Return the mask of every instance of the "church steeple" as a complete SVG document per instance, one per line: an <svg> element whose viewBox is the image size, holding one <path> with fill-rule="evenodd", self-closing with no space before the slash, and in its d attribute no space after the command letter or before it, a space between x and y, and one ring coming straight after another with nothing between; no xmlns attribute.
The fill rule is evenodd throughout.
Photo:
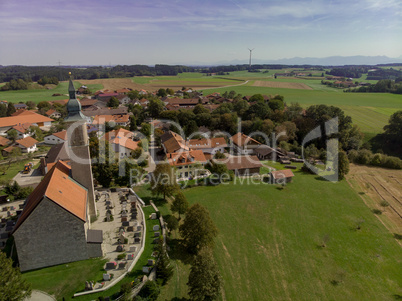
<svg viewBox="0 0 402 301"><path fill-rule="evenodd" d="M67 109L68 115L65 119L66 122L73 122L77 121L86 120L85 116L82 114L81 110L81 106L80 102L76 99L75 89L72 80L71 75L70 77L69 84L69 88L68 90L70 99L69 100L67 104Z"/></svg>

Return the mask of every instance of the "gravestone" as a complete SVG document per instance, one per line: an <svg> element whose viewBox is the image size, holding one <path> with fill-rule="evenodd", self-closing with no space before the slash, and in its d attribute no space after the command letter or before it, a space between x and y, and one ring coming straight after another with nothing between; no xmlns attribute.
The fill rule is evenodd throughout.
<svg viewBox="0 0 402 301"><path fill-rule="evenodd" d="M119 269L124 269L126 265L126 262L120 262L119 265Z"/></svg>
<svg viewBox="0 0 402 301"><path fill-rule="evenodd" d="M116 249L117 252L123 252L124 250L124 246L122 245L118 245Z"/></svg>
<svg viewBox="0 0 402 301"><path fill-rule="evenodd" d="M155 260L151 259L148 259L148 263L146 263L150 266L153 266L155 264Z"/></svg>
<svg viewBox="0 0 402 301"><path fill-rule="evenodd" d="M131 219L136 220L137 218L137 214L136 213L131 215Z"/></svg>
<svg viewBox="0 0 402 301"><path fill-rule="evenodd" d="M123 201L122 204L123 207L126 207L127 205L127 201Z"/></svg>
<svg viewBox="0 0 402 301"><path fill-rule="evenodd" d="M130 246L130 250L128 251L132 252L136 252L137 247L135 246Z"/></svg>
<svg viewBox="0 0 402 301"><path fill-rule="evenodd" d="M127 256L127 260L133 260L134 258L134 254L128 254Z"/></svg>
<svg viewBox="0 0 402 301"><path fill-rule="evenodd" d="M106 214L106 221L109 222L111 221L111 215L108 211Z"/></svg>
<svg viewBox="0 0 402 301"><path fill-rule="evenodd" d="M119 226L119 232L122 233L120 232L125 232L125 227L121 226L120 228Z"/></svg>
<svg viewBox="0 0 402 301"><path fill-rule="evenodd" d="M111 279L111 275L106 273L107 274L103 274L103 280L105 281L109 281Z"/></svg>
<svg viewBox="0 0 402 301"><path fill-rule="evenodd" d="M116 265L116 263L114 262L109 262L107 263L106 264L105 270L106 269L115 269Z"/></svg>
<svg viewBox="0 0 402 301"><path fill-rule="evenodd" d="M159 237L155 238L154 237L153 244L158 244L159 242Z"/></svg>
<svg viewBox="0 0 402 301"><path fill-rule="evenodd" d="M140 243L140 238L139 237L135 237L134 240L135 245L136 243Z"/></svg>
<svg viewBox="0 0 402 301"><path fill-rule="evenodd" d="M136 232L135 234L134 232L134 237L141 237L141 232Z"/></svg>
<svg viewBox="0 0 402 301"><path fill-rule="evenodd" d="M143 266L142 271L143 273L148 274L151 272L152 268L152 267L147 266Z"/></svg>
<svg viewBox="0 0 402 301"><path fill-rule="evenodd" d="M128 227L130 225L129 221L125 221L121 224L125 227Z"/></svg>
<svg viewBox="0 0 402 301"><path fill-rule="evenodd" d="M125 212L120 215L123 217L128 217L128 213L126 212Z"/></svg>
<svg viewBox="0 0 402 301"><path fill-rule="evenodd" d="M122 217L121 220L121 222L123 222L127 221L127 217Z"/></svg>
<svg viewBox="0 0 402 301"><path fill-rule="evenodd" d="M105 204L106 206L110 206L111 204L111 202L110 201L106 201Z"/></svg>
<svg viewBox="0 0 402 301"><path fill-rule="evenodd" d="M129 226L128 228L127 226L127 232L133 232L134 231L134 227L133 226Z"/></svg>
<svg viewBox="0 0 402 301"><path fill-rule="evenodd" d="M157 217L156 213L152 213L150 216L150 219L155 220L153 219L157 219Z"/></svg>
<svg viewBox="0 0 402 301"><path fill-rule="evenodd" d="M160 232L154 232L154 237L159 237L160 236Z"/></svg>
<svg viewBox="0 0 402 301"><path fill-rule="evenodd" d="M159 225L154 225L153 227L153 231L159 231L160 228Z"/></svg>
<svg viewBox="0 0 402 301"><path fill-rule="evenodd" d="M137 226L137 231L141 231L142 230L142 226Z"/></svg>

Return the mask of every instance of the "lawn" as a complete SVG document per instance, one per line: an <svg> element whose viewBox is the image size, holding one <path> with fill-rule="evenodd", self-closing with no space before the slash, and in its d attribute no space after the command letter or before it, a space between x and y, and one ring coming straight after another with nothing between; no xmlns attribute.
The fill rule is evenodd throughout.
<svg viewBox="0 0 402 301"><path fill-rule="evenodd" d="M8 100L6 101L17 103L21 101L23 102L32 101L36 103L43 101L50 101L57 100L68 99L68 82L60 82L56 88L50 90L44 89L23 90L13 91L0 91L0 99L3 100ZM94 84L92 85L88 85L88 87L91 91L95 92L95 91L103 88L103 86L99 84ZM74 85L77 90L82 84L78 81L74 81ZM54 94L62 94L62 96L51 96Z"/></svg>
<svg viewBox="0 0 402 301"><path fill-rule="evenodd" d="M232 183L215 187L199 187L183 190L191 204L198 202L207 208L219 231L214 254L223 277L222 300L393 300L402 294L401 249L392 236L365 205L359 197L345 181L333 184L319 179L315 176L296 171L294 181L281 191L272 185L262 184L241 185ZM184 283L187 282L188 266L175 259L176 274L163 290L160 300L186 297L187 290ZM356 229L361 223L361 230Z"/></svg>

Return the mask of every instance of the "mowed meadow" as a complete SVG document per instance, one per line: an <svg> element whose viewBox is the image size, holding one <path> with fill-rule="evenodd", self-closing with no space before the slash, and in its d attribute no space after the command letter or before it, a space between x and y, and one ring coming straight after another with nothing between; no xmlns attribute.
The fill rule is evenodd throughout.
<svg viewBox="0 0 402 301"><path fill-rule="evenodd" d="M275 185L261 184L231 184L214 187L195 187L183 191L191 204L199 203L207 208L219 231L216 241L214 254L223 278L221 300L394 300L402 296L402 250L393 237L346 182L332 183L319 179L314 175L305 174L297 171L294 180L281 191ZM189 266L177 259L173 261L175 275L162 290L161 300L186 297Z"/></svg>

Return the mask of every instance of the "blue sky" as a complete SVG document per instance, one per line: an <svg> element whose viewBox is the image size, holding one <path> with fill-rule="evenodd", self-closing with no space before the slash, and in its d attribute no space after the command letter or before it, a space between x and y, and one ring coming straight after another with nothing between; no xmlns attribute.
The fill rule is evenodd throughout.
<svg viewBox="0 0 402 301"><path fill-rule="evenodd" d="M371 56L382 55L397 57L402 56L402 0L383 0L325 1L311 0L307 1L223 0L175 0L108 0L67 1L51 0L0 0L0 65L56 65L59 59L63 65L152 64L158 63L175 64L207 64L235 60L248 60L248 48L254 48L253 57L257 59L270 60L295 57L315 57L365 55Z"/></svg>

